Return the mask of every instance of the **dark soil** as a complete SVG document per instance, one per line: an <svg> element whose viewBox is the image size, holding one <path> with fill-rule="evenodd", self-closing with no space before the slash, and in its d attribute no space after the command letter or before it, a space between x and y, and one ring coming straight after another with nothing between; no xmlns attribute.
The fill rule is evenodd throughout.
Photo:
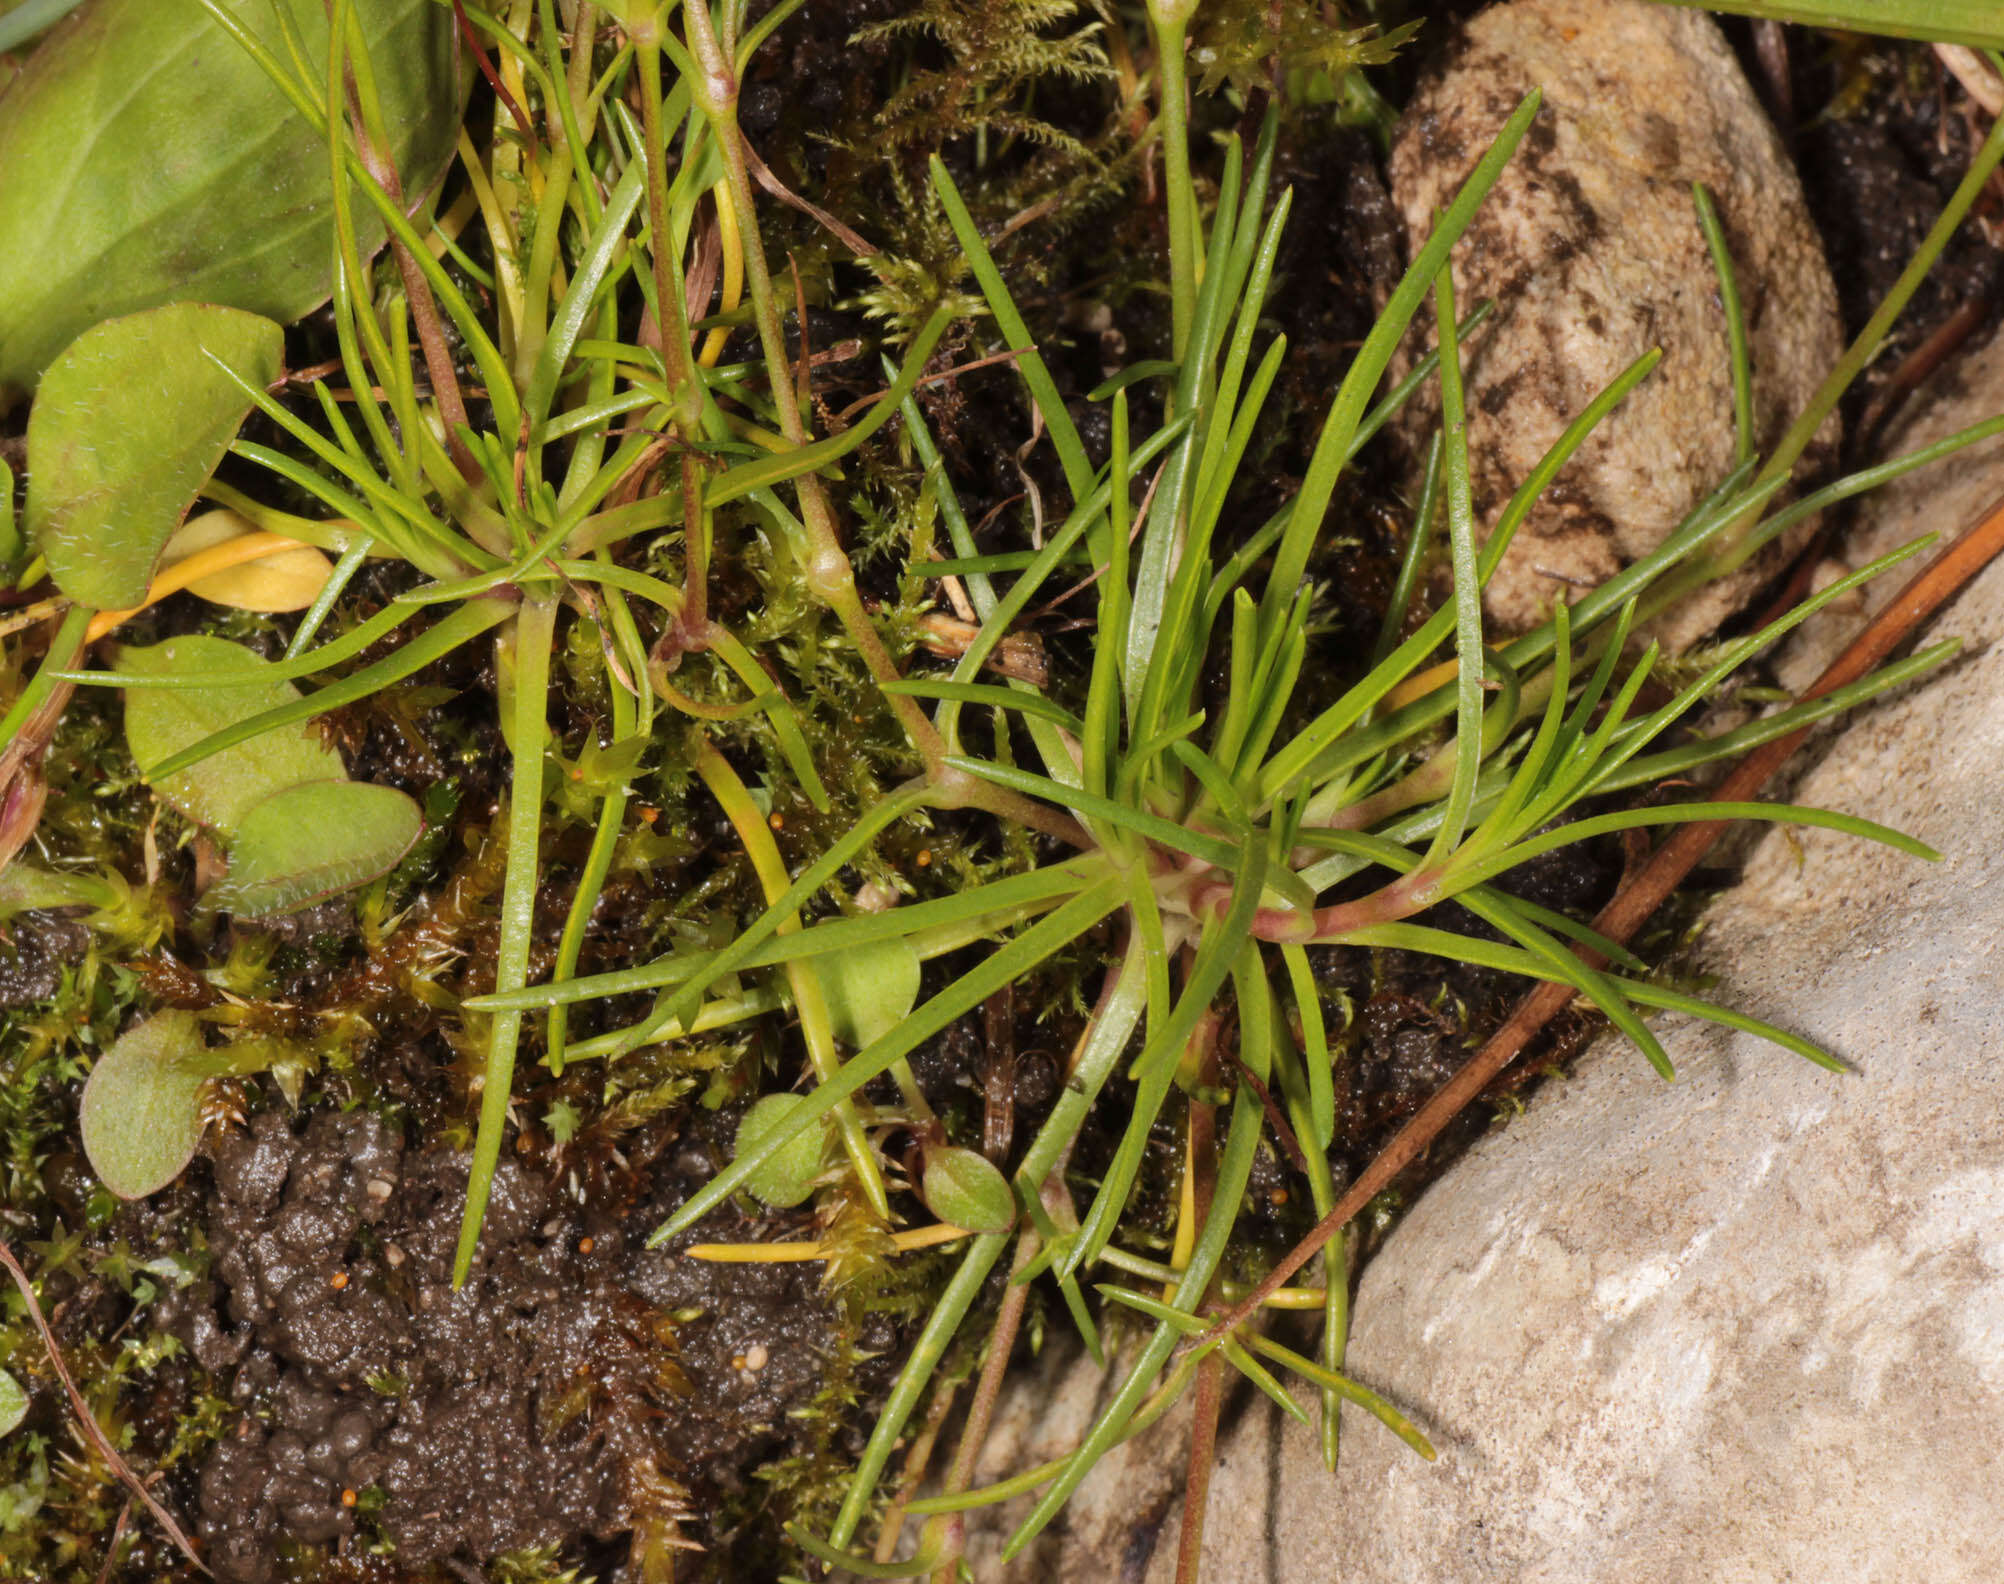
<svg viewBox="0 0 2004 1584"><path fill-rule="evenodd" d="M200 1470L196 1508L210 1563L225 1584L265 1584L289 1547L387 1537L407 1570L453 1560L481 1563L507 1551L613 1541L652 1524L671 1535L682 1518L715 1513L743 1494L746 1471L811 1443L798 1415L819 1392L837 1344L838 1311L817 1292L818 1266L718 1266L643 1247L646 1235L711 1164L700 1147L663 1163L652 1197L611 1221L534 1169L502 1161L472 1277L455 1291L450 1273L466 1179L465 1156L444 1150L408 1151L393 1129L368 1112L320 1112L299 1131L270 1110L217 1144L207 1230L213 1278L177 1296L171 1324L242 1412ZM878 1318L840 1345L889 1358L897 1340L895 1325ZM711 1567L728 1564L728 1546L698 1518L686 1537L711 1543ZM856 1382L866 1392L884 1375L880 1364Z"/></svg>
<svg viewBox="0 0 2004 1584"><path fill-rule="evenodd" d="M88 927L58 910L34 910L16 917L5 939L0 941L0 1008L28 1007L52 997L60 986L63 967L81 956L89 943Z"/></svg>
<svg viewBox="0 0 2004 1584"><path fill-rule="evenodd" d="M1895 283L1962 178L1986 128L1964 94L1925 48L1782 29L1779 52L1760 50L1751 24L1726 21L1726 30L1796 160L1810 211L1822 235L1847 334L1857 334ZM1965 319L1949 356L1993 325L2004 278L2004 189L1994 179L1969 223L1958 230L1896 324L1882 353L1848 393L1844 406L1854 466L1868 464L1876 409L1910 388L1906 359L1961 310Z"/></svg>

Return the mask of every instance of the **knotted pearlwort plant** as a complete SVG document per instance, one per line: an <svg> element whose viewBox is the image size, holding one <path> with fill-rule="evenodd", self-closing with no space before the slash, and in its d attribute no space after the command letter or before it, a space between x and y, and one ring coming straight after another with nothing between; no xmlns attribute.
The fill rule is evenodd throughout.
<svg viewBox="0 0 2004 1584"><path fill-rule="evenodd" d="M929 571L963 577L983 623L947 680L886 679L892 698L936 700L928 775L892 796L794 877L765 915L724 948L475 1003L509 1013L651 988L656 1011L603 1046L608 1055L731 1015L710 987L762 969L798 966L901 942L926 959L992 936L988 956L740 1136L738 1156L659 1231L676 1237L737 1191L805 1193L824 1157L821 1136L875 1079L1048 957L1108 925L1119 942L1054 1108L1009 1177L970 1196L983 1217L880 1416L829 1536L793 1532L811 1554L865 1576L953 1575L964 1508L1044 1487L1009 1551L1041 1531L1108 1447L1151 1422L1194 1380L1211 1423L1224 1361L1305 1419L1267 1363L1280 1363L1321 1390L1325 1452L1334 1462L1338 1401L1359 1401L1424 1453L1426 1442L1392 1407L1341 1374L1347 1280L1342 1239L1324 1244L1319 1285L1280 1290L1270 1302L1322 1311L1320 1359L1305 1358L1246 1325L1177 1349L1206 1328L1263 1136L1283 1142L1323 1212L1333 1203L1331 1049L1308 953L1330 946L1399 947L1569 984L1671 1076L1643 1012L1669 1009L1753 1032L1828 1068L1837 1061L1793 1034L1653 982L1635 956L1576 921L1511 895L1496 882L1516 865L1590 836L1721 816L1827 826L1930 857L1922 844L1842 813L1761 803L1660 805L1576 818L1581 800L1657 783L1844 709L1940 662L1941 644L1846 690L1677 747L1661 740L1749 659L1812 613L1923 548L1914 544L1850 575L1760 630L1684 662L1670 687L1647 623L1690 588L1739 564L1809 515L1999 426L1994 424L1782 505L1793 464L1975 193L1967 183L1899 290L1771 457L1753 456L1747 360L1726 250L1702 190L1693 211L1713 241L1732 341L1743 463L1653 552L1526 635L1485 643L1480 592L1532 506L1599 421L1651 372L1659 354L1643 356L1578 416L1478 545L1464 429L1461 336L1446 258L1539 109L1529 96L1437 222L1335 394L1299 494L1224 555L1213 548L1285 349L1258 332L1289 195L1268 207L1273 123L1249 161L1233 142L1206 238L1182 149L1180 47L1189 5L1150 6L1163 70L1175 359L1136 367L1093 394L1112 403L1112 460L1097 472L944 165L932 163L934 189L1061 461L1074 506L1034 552L980 557L915 404L903 413L959 556ZM1303 580L1341 469L1421 380L1438 378L1443 416L1379 656L1364 676L1325 704L1303 671L1314 592ZM1095 1352L1097 1328L1081 1282L1100 1268L1160 1281L1159 1297L1112 1284L1099 1292L1154 1322L1107 1408L1072 1455L980 1492L966 1489L1030 1280L1048 1275ZM797 928L798 915L895 821L970 798L982 787L1036 801L1077 854L940 899ZM881 1477L984 1282L1012 1244L1011 1289L987 1348L987 1370L942 1494L894 1505L869 1559L847 1551L873 1510ZM1077 565L1094 575L1096 644L1082 708L1071 709L1027 684L980 682L982 664L1054 574ZM1174 1252L1165 1267L1115 1242L1151 1134L1176 1089L1184 1091L1185 1171ZM1081 1128L1111 1077L1135 1084L1116 1153L1081 1211L1066 1166ZM1400 640L1437 516L1445 519L1452 598ZM960 727L968 710L988 710L1035 747L1037 769L967 752ZM1371 396L1429 296L1438 347L1376 406ZM1162 426L1139 440L1129 432L1128 386L1148 377L1169 382ZM1453 934L1420 917L1452 898L1502 939ZM1205 708L1200 682L1217 654L1229 676L1222 707ZM930 1518L916 1553L893 1562L905 1514ZM1201 1498L1184 1528L1185 1567L1193 1565ZM1978 185L2004 146L1994 134L1971 177ZM1613 965L1589 968L1573 944Z"/></svg>

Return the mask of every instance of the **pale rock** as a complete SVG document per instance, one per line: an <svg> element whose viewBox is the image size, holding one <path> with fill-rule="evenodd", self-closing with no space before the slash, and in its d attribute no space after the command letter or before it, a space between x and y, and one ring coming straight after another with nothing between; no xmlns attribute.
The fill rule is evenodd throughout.
<svg viewBox="0 0 2004 1584"><path fill-rule="evenodd" d="M1407 106L1391 156L1392 189L1415 251L1526 91L1543 89L1541 113L1452 256L1461 311L1483 297L1497 299L1499 318L1467 352L1473 505L1485 536L1519 484L1582 409L1637 357L1660 345L1663 362L1593 434L1526 520L1486 594L1487 613L1501 629L1520 632L1547 619L1556 594L1575 598L1656 546L1735 465L1731 364L1719 282L1696 216L1692 183L1712 189L1727 233L1752 352L1755 437L1765 451L1791 423L1842 349L1835 292L1794 171L1718 29L1702 12L1635 0L1513 0L1475 16ZM1696 640L1744 602L1774 564L1767 558L1718 583L1657 628L1672 648ZM1399 421L1418 453L1439 419L1433 382ZM1835 419L1819 435L1812 462L1835 450Z"/></svg>
<svg viewBox="0 0 2004 1584"><path fill-rule="evenodd" d="M1140 1584L1158 1550L1174 1554L1184 1471L1174 1452L1188 1442L1191 1414L1187 1395L1147 1432L1111 1449L1054 1522L1009 1561L1001 1557L1006 1541L1035 1505L1034 1494L974 1513L967 1529L966 1560L979 1584L1057 1584L1074 1580L1105 1584ZM1084 1352L1061 1318L1051 1341L1031 1368L1013 1374L1006 1385L977 1469L977 1486L1069 1454L1105 1409L1126 1371L1103 1372Z"/></svg>
<svg viewBox="0 0 2004 1584"><path fill-rule="evenodd" d="M1823 1584L1828 1580L1995 1584L2004 1561L2004 1024L2004 564L1995 565L1936 621L1923 639L1960 638L1963 654L1930 678L1822 733L1793 795L1898 826L1942 850L1938 865L1822 830L1764 836L1742 882L1710 911L1704 950L1716 1000L1809 1034L1856 1065L1838 1078L1760 1042L1687 1020L1655 1020L1680 1076L1665 1086L1625 1042L1607 1039L1425 1193L1364 1274L1348 1368L1415 1416L1441 1453L1427 1465L1361 1412L1346 1409L1341 1470L1325 1473L1316 1439L1242 1387L1221 1430L1204 1541L1204 1584ZM997 1566L998 1546L1029 1503L975 1521L969 1553L984 1584L1167 1583L1173 1575L1186 1416L1112 1453L1053 1526L1012 1566ZM2004 436L1901 480L1867 500L1842 553L1854 567L1926 533L1954 534L2004 497ZM982 1478L995 1478L1073 1446L1107 1391L1089 1363L1054 1361L1006 1390ZM1934 403L1888 430L1887 454L1913 450L2004 409L2004 335L1936 379ZM1777 668L1800 687L1905 577L1905 567L1801 633Z"/></svg>

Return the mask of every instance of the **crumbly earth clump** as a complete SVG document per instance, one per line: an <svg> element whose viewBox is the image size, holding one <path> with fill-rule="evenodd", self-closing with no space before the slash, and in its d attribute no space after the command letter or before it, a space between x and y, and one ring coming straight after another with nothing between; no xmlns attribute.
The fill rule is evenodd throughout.
<svg viewBox="0 0 2004 1584"><path fill-rule="evenodd" d="M791 1414L812 1399L825 1377L833 1322L813 1265L710 1266L643 1246L673 1200L655 1199L608 1226L541 1174L505 1158L498 1169L473 1273L457 1291L450 1280L468 1166L463 1152L408 1150L392 1128L370 1112L320 1112L298 1131L277 1111L263 1113L215 1149L211 1283L184 1296L177 1326L198 1361L226 1382L243 1414L200 1471L197 1519L211 1565L225 1584L263 1584L277 1575L285 1548L387 1538L400 1566L482 1561L517 1549L619 1540L640 1524L672 1525L695 1490L711 1503L741 1488L752 1467L788 1447ZM886 1334L865 1340L883 1353L895 1339Z"/></svg>

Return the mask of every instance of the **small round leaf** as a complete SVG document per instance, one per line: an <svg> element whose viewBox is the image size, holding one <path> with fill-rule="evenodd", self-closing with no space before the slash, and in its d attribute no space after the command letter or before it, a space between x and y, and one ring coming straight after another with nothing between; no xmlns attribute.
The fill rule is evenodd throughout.
<svg viewBox="0 0 2004 1584"><path fill-rule="evenodd" d="M143 1197L170 1183L186 1166L201 1138L200 1091L204 1081L218 1067L207 1051L201 1024L191 1012L168 1010L140 1024L121 1037L94 1065L83 1091L79 1118L82 1143L93 1170L112 1193L127 1200Z"/></svg>
<svg viewBox="0 0 2004 1584"><path fill-rule="evenodd" d="M0 1437L4 1437L17 1427L25 1417L29 1406L28 1393L10 1373L0 1372Z"/></svg>
<svg viewBox="0 0 2004 1584"><path fill-rule="evenodd" d="M920 1197L940 1221L978 1233L1006 1232L1016 1221L1016 1203L1006 1177L984 1157L970 1149L944 1146L927 1149L920 1184Z"/></svg>
<svg viewBox="0 0 2004 1584"><path fill-rule="evenodd" d="M776 1208L789 1208L803 1202L812 1192L814 1180L820 1173L826 1133L825 1125L809 1125L792 1138L747 1178L746 1187L761 1202ZM757 1100L740 1123L736 1138L736 1155L744 1155L784 1127L799 1109L808 1103L807 1096L774 1093Z"/></svg>
<svg viewBox="0 0 2004 1584"><path fill-rule="evenodd" d="M890 939L852 947L813 959L837 1039L856 1049L863 1049L896 1028L912 1012L920 990L921 964L915 949L904 939Z"/></svg>
<svg viewBox="0 0 2004 1584"><path fill-rule="evenodd" d="M104 321L71 341L44 376L28 424L29 481L26 522L58 588L79 604L108 609L132 608L143 602L159 556L191 502L232 442L252 402L224 368L255 388L271 383L282 367L283 339L280 325L262 316L208 304L183 301Z"/></svg>
<svg viewBox="0 0 2004 1584"><path fill-rule="evenodd" d="M376 878L392 869L417 841L425 825L420 809L409 796L392 788L342 781L321 781L286 788L253 807L243 817L231 848L229 872L210 895L217 908L253 919L284 914Z"/></svg>
<svg viewBox="0 0 2004 1584"><path fill-rule="evenodd" d="M157 794L195 821L231 836L251 808L282 789L303 783L342 779L347 774L341 757L308 722L265 731L155 783ZM299 690L283 679L202 687L132 687L125 692L126 743L141 771L245 718L299 699ZM246 646L204 634L187 634L154 646L121 648L116 661L120 671L181 678L223 671L240 678L272 666Z"/></svg>

